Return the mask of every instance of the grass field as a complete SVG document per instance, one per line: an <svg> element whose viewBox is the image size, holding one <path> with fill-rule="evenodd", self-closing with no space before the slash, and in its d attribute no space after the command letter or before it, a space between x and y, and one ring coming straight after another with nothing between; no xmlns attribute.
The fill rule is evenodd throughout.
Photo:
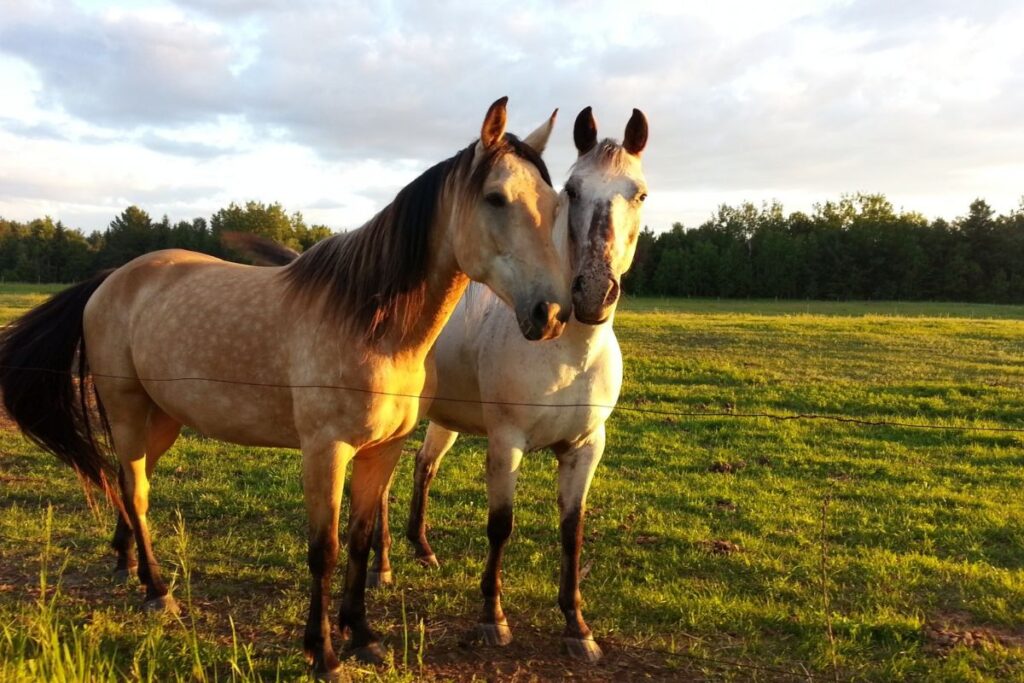
<svg viewBox="0 0 1024 683"><path fill-rule="evenodd" d="M433 490L431 541L443 564L436 573L420 569L397 537L394 552L396 586L371 594L371 620L386 634L395 663L378 670L351 668L353 676L389 680L508 678L776 680L1024 680L1024 433L949 431L721 416L681 418L620 409L610 422L609 447L592 489L584 558L586 615L607 655L598 667L574 666L559 653L561 619L555 604L558 551L553 458L545 453L526 457L519 482L516 527L505 563L505 606L516 640L505 652L460 650L457 636L474 621L485 546L484 440L463 436L448 457ZM157 552L188 608L181 622L139 614L141 588L109 582L111 515L91 513L71 472L9 430L0 435L0 680L296 680L306 676L299 644L307 599L303 510L295 452L235 447L186 434L159 465L152 495ZM615 321L627 365L621 407L696 412L818 413L949 426L1024 427L1024 307L933 304L629 300ZM0 288L0 316L7 318L44 297L23 287ZM412 457L401 461L392 510L400 523L408 504ZM411 457L422 431L417 431L406 450Z"/></svg>

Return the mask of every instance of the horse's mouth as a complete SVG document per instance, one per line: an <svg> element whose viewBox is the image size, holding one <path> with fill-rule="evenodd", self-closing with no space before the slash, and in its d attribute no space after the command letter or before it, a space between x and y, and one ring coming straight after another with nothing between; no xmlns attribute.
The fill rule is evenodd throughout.
<svg viewBox="0 0 1024 683"><path fill-rule="evenodd" d="M576 313L575 316L578 321L584 324L595 326L600 325L605 323L609 320L610 316L606 316L602 318L598 319L590 319L582 316L578 313Z"/></svg>

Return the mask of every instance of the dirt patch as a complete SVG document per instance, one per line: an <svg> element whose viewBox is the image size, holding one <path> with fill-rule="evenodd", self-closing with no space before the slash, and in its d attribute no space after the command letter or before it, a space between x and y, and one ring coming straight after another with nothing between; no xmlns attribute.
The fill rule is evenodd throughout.
<svg viewBox="0 0 1024 683"><path fill-rule="evenodd" d="M444 616L431 619L426 626L430 641L425 652L423 675L444 680L468 680L541 681L572 680L576 681L691 680L703 678L691 663L645 650L638 650L611 640L597 639L604 653L603 659L597 665L586 665L569 659L558 645L557 631L548 634L545 629L513 623L514 641L504 648L478 648L461 645L464 634L474 626L471 620ZM403 643L392 638L389 644L396 653L401 652Z"/></svg>
<svg viewBox="0 0 1024 683"><path fill-rule="evenodd" d="M956 647L963 647L971 649L986 650L998 647L1020 649L1024 649L1024 628L1013 629L986 625L973 624L970 615L962 613L949 613L937 617L929 622L924 629L924 638L929 650L939 656L945 656Z"/></svg>
<svg viewBox="0 0 1024 683"><path fill-rule="evenodd" d="M727 540L709 540L699 542L699 546L704 550L710 553L720 555L731 555L737 553L743 552L743 548L737 544Z"/></svg>
<svg viewBox="0 0 1024 683"><path fill-rule="evenodd" d="M658 543L660 539L659 536L651 534L639 534L635 536L634 541L637 545L653 545Z"/></svg>
<svg viewBox="0 0 1024 683"><path fill-rule="evenodd" d="M709 471L713 473L730 474L737 472L743 469L747 466L746 462L742 460L732 462L722 461L717 461L709 467Z"/></svg>

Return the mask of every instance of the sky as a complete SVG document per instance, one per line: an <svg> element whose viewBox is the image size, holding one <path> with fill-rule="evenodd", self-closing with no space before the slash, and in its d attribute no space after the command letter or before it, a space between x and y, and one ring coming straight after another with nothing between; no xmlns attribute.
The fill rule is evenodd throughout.
<svg viewBox="0 0 1024 683"><path fill-rule="evenodd" d="M1014 0L671 1L367 2L292 0L42 1L0 0L0 216L21 221L47 215L88 231L100 229L131 203L173 221L208 215L232 201L279 202L312 222L346 230L364 223L416 175L475 139L490 102L509 95L509 130L524 136L559 108L559 118L545 157L559 188L573 162L572 123L580 108L593 106L601 135L620 139L633 107L646 113L651 131L643 162L650 190L643 221L658 232L678 221L695 228L722 203L781 201L787 210L810 210L815 203L855 192L883 192L899 208L950 218L965 214L970 201L982 196L1000 213L1019 207L1024 188L1024 3Z"/></svg>

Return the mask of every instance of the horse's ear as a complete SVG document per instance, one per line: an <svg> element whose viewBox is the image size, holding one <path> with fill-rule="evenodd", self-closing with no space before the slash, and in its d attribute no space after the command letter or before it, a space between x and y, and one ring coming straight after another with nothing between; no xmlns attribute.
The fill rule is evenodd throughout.
<svg viewBox="0 0 1024 683"><path fill-rule="evenodd" d="M592 107L587 106L577 116L574 126L574 142L580 156L584 155L592 149L597 143L597 124L592 112Z"/></svg>
<svg viewBox="0 0 1024 683"><path fill-rule="evenodd" d="M645 115L638 109L633 108L633 113L626 127L625 132L623 146L628 152L636 156L640 156L646 146L648 137L648 124Z"/></svg>
<svg viewBox="0 0 1024 683"><path fill-rule="evenodd" d="M558 109L556 108L548 119L526 137L523 141L526 145L533 149L538 155L542 154L545 149L548 142L558 114Z"/></svg>
<svg viewBox="0 0 1024 683"><path fill-rule="evenodd" d="M507 114L506 109L508 97L506 96L495 101L490 107L485 117L481 131L480 141L485 149L491 149L498 145L503 139L507 121Z"/></svg>

